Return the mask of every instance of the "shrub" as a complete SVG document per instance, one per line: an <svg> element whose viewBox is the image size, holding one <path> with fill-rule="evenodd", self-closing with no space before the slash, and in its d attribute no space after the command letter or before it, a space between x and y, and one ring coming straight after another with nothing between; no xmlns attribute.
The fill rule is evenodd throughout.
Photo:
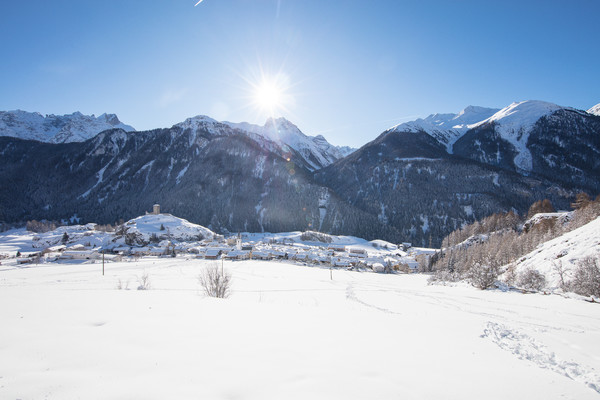
<svg viewBox="0 0 600 400"><path fill-rule="evenodd" d="M117 289L120 290L129 290L129 281L126 281L124 284L119 278L117 285Z"/></svg>
<svg viewBox="0 0 600 400"><path fill-rule="evenodd" d="M202 270L202 272L198 278L199 282L203 289L205 294L210 297L222 298L226 298L230 295L231 275L228 271L221 272L217 264L213 264Z"/></svg>
<svg viewBox="0 0 600 400"><path fill-rule="evenodd" d="M137 289L138 290L146 290L150 289L151 285L149 275L146 273L143 274L138 280L139 285Z"/></svg>
<svg viewBox="0 0 600 400"><path fill-rule="evenodd" d="M585 296L591 296L600 297L600 260L596 257L586 257L578 262L571 284L571 289L576 293Z"/></svg>
<svg viewBox="0 0 600 400"><path fill-rule="evenodd" d="M492 264L485 263L481 262L477 262L472 265L469 271L469 276L471 284L476 287L483 290L493 287L497 279L500 274L499 268Z"/></svg>
<svg viewBox="0 0 600 400"><path fill-rule="evenodd" d="M538 291L544 288L546 284L546 279L544 275L538 271L533 269L528 269L519 274L517 281L518 286L525 289Z"/></svg>
<svg viewBox="0 0 600 400"><path fill-rule="evenodd" d="M451 271L444 269L439 269L432 275L428 279L428 284L432 284L439 283L444 284L448 282L457 282L463 279L462 275L456 271Z"/></svg>

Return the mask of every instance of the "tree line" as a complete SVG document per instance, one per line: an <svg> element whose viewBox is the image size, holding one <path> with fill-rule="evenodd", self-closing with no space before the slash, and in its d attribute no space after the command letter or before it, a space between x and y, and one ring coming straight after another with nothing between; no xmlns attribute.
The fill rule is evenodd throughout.
<svg viewBox="0 0 600 400"><path fill-rule="evenodd" d="M495 214L456 230L444 238L442 249L431 258L429 262L422 266L423 270L433 272L431 281L453 281L466 280L482 290L493 286L501 275L506 284L532 290L540 290L546 285L545 277L537 271L531 270L516 273L516 262L541 244L589 223L600 215L600 195L593 199L586 193L579 193L572 204L573 212L568 214L542 215L554 212L553 204L547 199L534 202L525 215L521 216L512 211ZM555 261L554 270L561 279L560 285L562 289L575 292L587 296L591 295L600 296L600 260L593 258L581 260L573 274L572 279L568 280L560 260Z"/></svg>

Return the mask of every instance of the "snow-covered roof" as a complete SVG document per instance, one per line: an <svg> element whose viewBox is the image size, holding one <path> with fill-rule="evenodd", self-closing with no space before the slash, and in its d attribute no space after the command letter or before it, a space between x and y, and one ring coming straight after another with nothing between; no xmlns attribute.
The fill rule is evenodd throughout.
<svg viewBox="0 0 600 400"><path fill-rule="evenodd" d="M217 257L222 251L222 249L220 248L207 248L204 253L206 255L204 256L213 257Z"/></svg>

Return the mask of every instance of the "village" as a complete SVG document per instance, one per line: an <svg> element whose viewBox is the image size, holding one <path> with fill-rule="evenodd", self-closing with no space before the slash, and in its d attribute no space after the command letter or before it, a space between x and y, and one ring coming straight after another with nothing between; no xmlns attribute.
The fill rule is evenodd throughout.
<svg viewBox="0 0 600 400"><path fill-rule="evenodd" d="M396 272L413 273L419 271L419 263L424 264L435 250L412 247L410 243L394 244L380 240L367 241L363 239L346 236L336 236L313 231L278 233L239 233L226 236L217 234L203 227L166 213L161 213L158 203L150 213L126 222L123 227L112 232L97 231L97 225L93 224L60 227L53 231L30 235L31 243L15 244L12 254L3 253L5 258L15 256L17 264L60 262L110 262L132 260L151 257L182 257L193 259L238 261L243 260L273 260L305 265L356 270L371 270L375 272Z"/></svg>

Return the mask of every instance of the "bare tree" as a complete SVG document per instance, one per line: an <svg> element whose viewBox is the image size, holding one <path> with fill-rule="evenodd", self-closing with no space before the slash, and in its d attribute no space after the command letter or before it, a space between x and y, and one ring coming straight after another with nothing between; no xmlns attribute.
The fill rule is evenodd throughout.
<svg viewBox="0 0 600 400"><path fill-rule="evenodd" d="M207 268L203 269L198 278L199 282L203 289L205 294L210 297L222 298L226 298L230 295L231 275L228 271L221 271L217 264L210 264Z"/></svg>
<svg viewBox="0 0 600 400"><path fill-rule="evenodd" d="M566 280L567 275L567 271L564 266L562 262L562 260L557 260L559 261L553 262L553 270L555 271L559 278L559 284L561 289L566 291L567 289L568 291L568 283Z"/></svg>
<svg viewBox="0 0 600 400"><path fill-rule="evenodd" d="M515 284L517 280L517 274L516 265L513 263L507 267L506 271L503 276L504 281L509 285L511 286L515 285Z"/></svg>

